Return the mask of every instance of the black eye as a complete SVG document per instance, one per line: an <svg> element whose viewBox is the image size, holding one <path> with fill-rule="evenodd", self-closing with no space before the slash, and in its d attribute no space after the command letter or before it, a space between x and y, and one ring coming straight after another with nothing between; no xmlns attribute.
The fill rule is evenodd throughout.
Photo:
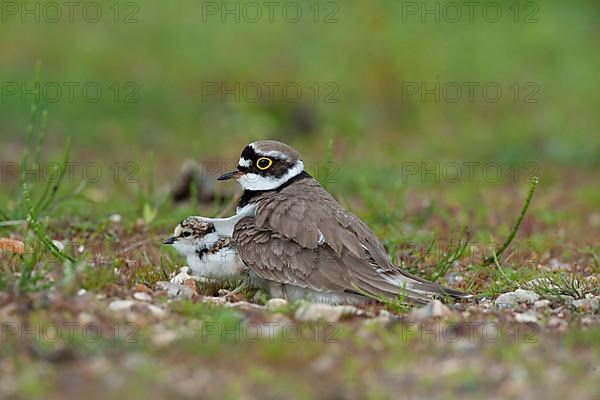
<svg viewBox="0 0 600 400"><path fill-rule="evenodd" d="M272 164L272 160L270 158L264 157L260 157L256 162L256 166L261 170L265 170L269 168Z"/></svg>
<svg viewBox="0 0 600 400"><path fill-rule="evenodd" d="M184 233L183 231L183 237L189 237L193 234L189 231L185 231Z"/></svg>

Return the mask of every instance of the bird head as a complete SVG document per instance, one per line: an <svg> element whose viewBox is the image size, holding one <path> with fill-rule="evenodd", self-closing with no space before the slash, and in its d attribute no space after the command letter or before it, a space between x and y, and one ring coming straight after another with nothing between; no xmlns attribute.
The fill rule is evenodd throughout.
<svg viewBox="0 0 600 400"><path fill-rule="evenodd" d="M303 172L304 166L299 154L296 150L285 144L277 141L269 140L252 142L246 146L242 152L236 169L219 177L218 180L224 180L235 179L244 189L257 191L268 190L272 190L278 188L289 180Z"/></svg>
<svg viewBox="0 0 600 400"><path fill-rule="evenodd" d="M198 250L205 249L210 249L217 241L219 237L214 224L208 219L196 216L192 216L185 219L175 227L173 235L163 241L163 244L172 245L179 253L186 255L194 253Z"/></svg>

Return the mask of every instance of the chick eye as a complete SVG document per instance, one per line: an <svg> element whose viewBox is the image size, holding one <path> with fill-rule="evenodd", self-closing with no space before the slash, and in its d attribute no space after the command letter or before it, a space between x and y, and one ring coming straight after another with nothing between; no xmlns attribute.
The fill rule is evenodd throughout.
<svg viewBox="0 0 600 400"><path fill-rule="evenodd" d="M263 170L265 170L269 168L272 164L273 163L271 159L266 157L261 157L256 161L256 165L258 169Z"/></svg>
<svg viewBox="0 0 600 400"><path fill-rule="evenodd" d="M183 232L183 237L190 237L192 233L190 231L187 231Z"/></svg>

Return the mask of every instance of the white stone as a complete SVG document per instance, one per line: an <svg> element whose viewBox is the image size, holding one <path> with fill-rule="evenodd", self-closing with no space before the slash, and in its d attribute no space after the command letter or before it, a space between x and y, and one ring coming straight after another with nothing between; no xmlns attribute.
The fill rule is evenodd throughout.
<svg viewBox="0 0 600 400"><path fill-rule="evenodd" d="M152 301L152 297L148 294L144 292L135 292L133 295L134 298L138 300L146 302L150 302Z"/></svg>
<svg viewBox="0 0 600 400"><path fill-rule="evenodd" d="M171 330L165 330L160 332L159 332L152 336L152 341L155 345L160 346L168 345L177 339L177 335L175 331Z"/></svg>
<svg viewBox="0 0 600 400"><path fill-rule="evenodd" d="M147 306L150 312L157 317L163 317L166 315L166 311L160 307L157 306L152 304L148 304Z"/></svg>
<svg viewBox="0 0 600 400"><path fill-rule="evenodd" d="M513 292L508 292L500 295L495 301L495 305L500 308L511 308L516 306L519 304L533 304L539 299L539 295L534 292L529 290L518 289Z"/></svg>
<svg viewBox="0 0 600 400"><path fill-rule="evenodd" d="M269 300L265 303L265 308L270 311L275 311L279 309L284 308L286 307L288 303L287 300L280 298L273 298Z"/></svg>
<svg viewBox="0 0 600 400"><path fill-rule="evenodd" d="M575 300L573 296L567 295L560 295L560 300L562 300L566 305L571 306Z"/></svg>
<svg viewBox="0 0 600 400"><path fill-rule="evenodd" d="M520 323L532 323L539 324L539 314L533 311L527 311L529 312L521 313L515 313L515 320Z"/></svg>
<svg viewBox="0 0 600 400"><path fill-rule="evenodd" d="M586 299L575 300L572 302L572 306L577 309L583 311L590 312L594 313L597 312L600 307L600 305L599 301L595 298L584 298Z"/></svg>
<svg viewBox="0 0 600 400"><path fill-rule="evenodd" d="M552 316L554 317L549 318L548 323L548 327L551 328L562 328L567 326L567 322L557 317L556 317Z"/></svg>
<svg viewBox="0 0 600 400"><path fill-rule="evenodd" d="M223 304L224 306L228 308L232 308L244 310L264 310L263 306L245 301L237 301L239 302L235 302L229 303L227 302Z"/></svg>
<svg viewBox="0 0 600 400"><path fill-rule="evenodd" d="M172 283L181 285L182 284L186 281L191 279L192 280L199 281L200 277L192 275L189 274L190 269L186 266L180 268L179 273L175 274L172 275L169 281Z"/></svg>
<svg viewBox="0 0 600 400"><path fill-rule="evenodd" d="M361 315L365 313L353 306L345 305L332 306L332 305L317 303L305 303L295 312L295 319L303 321L315 321L322 320L328 322L337 322L342 316L351 315Z"/></svg>
<svg viewBox="0 0 600 400"><path fill-rule="evenodd" d="M518 289L514 292L517 297L517 301L521 303L532 304L536 301L539 300L540 296L534 292L529 290L519 289Z"/></svg>
<svg viewBox="0 0 600 400"><path fill-rule="evenodd" d="M534 302L533 307L537 309L544 308L548 307L550 304L551 303L550 300L544 299L543 300L539 300Z"/></svg>
<svg viewBox="0 0 600 400"><path fill-rule="evenodd" d="M96 317L93 315L85 312L81 312L78 316L78 323L82 325L85 325L91 323L96 323Z"/></svg>
<svg viewBox="0 0 600 400"><path fill-rule="evenodd" d="M429 319L438 318L445 318L450 317L454 315L453 311L438 300L433 300L433 301L423 307L422 307L411 312L407 317L407 321L415 322L424 321Z"/></svg>
<svg viewBox="0 0 600 400"><path fill-rule="evenodd" d="M129 310L132 306L136 304L137 302L133 300L114 300L116 301L112 301L109 305L109 309L115 311L122 311Z"/></svg>
<svg viewBox="0 0 600 400"><path fill-rule="evenodd" d="M156 288L160 290L165 290L169 299L174 300L190 299L193 295L193 291L190 287L170 282L162 281L158 281L156 284Z"/></svg>
<svg viewBox="0 0 600 400"><path fill-rule="evenodd" d="M496 306L502 308L509 308L517 305L518 304L514 292L507 292L509 293L504 293L498 296L495 301Z"/></svg>

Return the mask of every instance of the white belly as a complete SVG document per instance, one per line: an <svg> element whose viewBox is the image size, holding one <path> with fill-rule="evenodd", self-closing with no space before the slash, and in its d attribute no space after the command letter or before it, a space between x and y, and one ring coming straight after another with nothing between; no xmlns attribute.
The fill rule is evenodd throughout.
<svg viewBox="0 0 600 400"><path fill-rule="evenodd" d="M346 304L358 305L366 302L370 299L361 296L345 293L332 293L322 292L311 289L265 280L257 276L253 273L250 273L250 281L252 285L267 291L271 298L283 298L290 301L304 300L317 303L323 303L333 305L348 305Z"/></svg>
<svg viewBox="0 0 600 400"><path fill-rule="evenodd" d="M221 279L240 279L243 269L242 264L236 254L235 250L228 248L212 254L205 254L201 259L196 253L187 257L188 264L192 272L196 275L208 278Z"/></svg>

